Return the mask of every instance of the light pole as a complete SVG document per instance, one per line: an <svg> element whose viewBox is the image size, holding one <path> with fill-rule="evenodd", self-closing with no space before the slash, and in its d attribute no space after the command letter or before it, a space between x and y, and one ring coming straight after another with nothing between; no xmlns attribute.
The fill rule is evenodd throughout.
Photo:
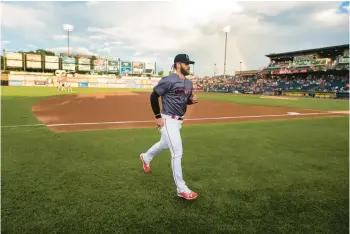
<svg viewBox="0 0 350 234"><path fill-rule="evenodd" d="M241 63L240 61L240 77L242 77L241 70L242 61Z"/></svg>
<svg viewBox="0 0 350 234"><path fill-rule="evenodd" d="M224 80L226 77L226 58L227 42L227 35L229 31L230 33L231 28L232 27L228 25L224 27L223 30L225 34L225 47L224 62Z"/></svg>
<svg viewBox="0 0 350 234"><path fill-rule="evenodd" d="M69 32L73 31L74 27L74 25L66 24L64 24L62 25L64 30L67 31L68 41L68 57L69 55Z"/></svg>
<svg viewBox="0 0 350 234"><path fill-rule="evenodd" d="M215 79L216 71L216 62L214 65L214 77Z"/></svg>

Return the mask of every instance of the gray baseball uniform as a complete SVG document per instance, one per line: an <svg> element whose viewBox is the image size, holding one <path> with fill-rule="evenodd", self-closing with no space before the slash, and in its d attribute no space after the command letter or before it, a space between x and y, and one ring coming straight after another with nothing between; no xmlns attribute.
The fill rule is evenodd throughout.
<svg viewBox="0 0 350 234"><path fill-rule="evenodd" d="M166 115L175 116L180 116L180 117L185 115L187 109L187 105L188 101L192 94L193 84L191 80L186 79L182 80L177 74L172 74L160 80L158 84L154 88L158 95L162 96L162 113Z"/></svg>
<svg viewBox="0 0 350 234"><path fill-rule="evenodd" d="M158 93L158 95L162 97L162 117L164 120L164 126L160 129L161 135L160 141L153 145L147 152L143 154L143 159L149 164L155 155L164 150L169 148L171 153L172 158L171 162L174 180L177 188L177 192L188 192L190 191L183 179L181 161L183 152L183 148L180 130L182 126L183 119L174 118L174 116L181 117L185 115L190 98L192 94L193 86L192 81L187 79L183 80L176 74L172 74L160 80L158 84L154 87L154 91Z"/></svg>

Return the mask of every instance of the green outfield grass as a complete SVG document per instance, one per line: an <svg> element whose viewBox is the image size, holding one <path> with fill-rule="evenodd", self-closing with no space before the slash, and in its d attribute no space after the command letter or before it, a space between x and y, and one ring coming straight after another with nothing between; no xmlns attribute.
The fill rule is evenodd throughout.
<svg viewBox="0 0 350 234"><path fill-rule="evenodd" d="M171 171L169 151L164 151L153 160L151 174L144 174L138 155L159 139L159 132L154 129L131 129L65 133L55 133L43 127L2 128L2 207L2 232L7 233L287 233L348 233L349 217L348 118L327 118L199 125L183 126L182 131L184 148L183 167L185 179L190 187L201 195L195 201L186 201L177 197ZM31 113L31 105L37 101L55 94L55 89L35 88L7 88L2 88L2 125L29 124L39 123ZM245 104L262 104L258 98L240 97L225 95L199 94L201 98L209 98ZM116 90L77 89L76 92L117 91ZM329 109L334 100L314 100L325 104ZM312 103L304 108L314 109L317 104Z"/></svg>
<svg viewBox="0 0 350 234"><path fill-rule="evenodd" d="M261 95L237 95L233 94L211 93L199 93L198 95L203 99L208 99L212 100L230 102L238 104L247 105L256 105L271 106L288 107L308 109L321 110L327 111L342 110L349 110L349 100L337 100L329 99L307 98L296 98L299 100L289 100L265 99L261 98Z"/></svg>

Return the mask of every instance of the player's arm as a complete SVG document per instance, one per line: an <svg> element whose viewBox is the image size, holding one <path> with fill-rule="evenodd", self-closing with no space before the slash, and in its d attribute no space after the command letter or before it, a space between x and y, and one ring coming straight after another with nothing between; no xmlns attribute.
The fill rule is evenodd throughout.
<svg viewBox="0 0 350 234"><path fill-rule="evenodd" d="M153 112L156 119L156 123L158 127L159 128L160 128L164 125L164 121L160 114L159 97L165 95L171 88L171 82L166 78L164 78L159 81L159 83L153 88L153 92L151 93L150 100Z"/></svg>
<svg viewBox="0 0 350 234"><path fill-rule="evenodd" d="M160 110L159 99L160 95L154 90L151 94L150 99L152 109L156 119L161 118Z"/></svg>

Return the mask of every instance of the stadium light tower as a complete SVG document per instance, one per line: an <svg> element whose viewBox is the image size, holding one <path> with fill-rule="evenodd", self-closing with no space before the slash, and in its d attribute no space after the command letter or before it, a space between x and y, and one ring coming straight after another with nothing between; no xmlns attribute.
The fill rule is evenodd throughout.
<svg viewBox="0 0 350 234"><path fill-rule="evenodd" d="M242 77L242 75L241 71L242 69L241 70L242 63L240 60L240 77Z"/></svg>
<svg viewBox="0 0 350 234"><path fill-rule="evenodd" d="M69 55L69 32L73 31L74 27L74 25L66 24L64 24L62 25L64 30L67 31L68 39L68 57Z"/></svg>
<svg viewBox="0 0 350 234"><path fill-rule="evenodd" d="M228 25L224 27L223 30L225 34L225 47L224 62L224 80L226 77L226 58L227 42L227 34L230 32L231 28L231 27L232 26Z"/></svg>

